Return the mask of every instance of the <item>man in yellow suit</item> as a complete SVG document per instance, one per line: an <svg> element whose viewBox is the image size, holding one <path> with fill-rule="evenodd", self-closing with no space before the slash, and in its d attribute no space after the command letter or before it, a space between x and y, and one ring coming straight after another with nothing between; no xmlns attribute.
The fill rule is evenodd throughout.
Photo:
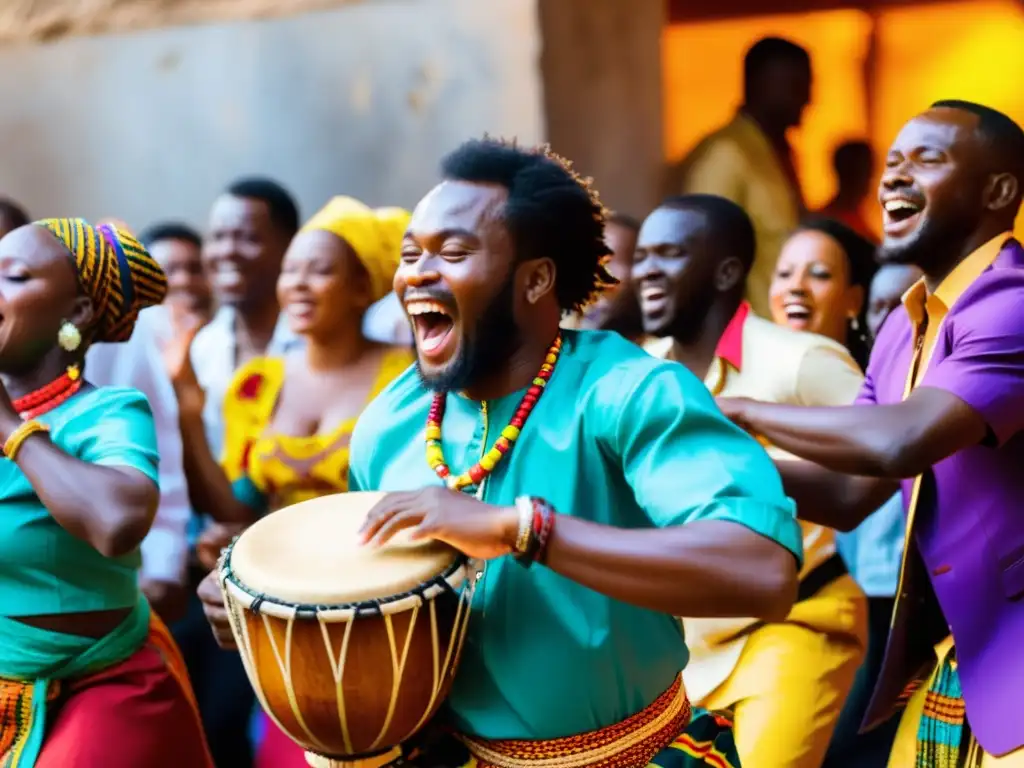
<svg viewBox="0 0 1024 768"><path fill-rule="evenodd" d="M709 194L671 198L651 214L641 227L633 270L646 332L664 337L646 345L651 354L683 363L718 396L746 396L776 402L807 405L851 403L861 387L862 373L845 348L827 338L778 326L753 314L742 296L743 280L754 258L754 230L748 216L735 203ZM833 529L802 523L804 562L796 604L783 622L762 623L751 619L682 619L691 657L682 677L694 703L707 709L733 709L736 745L742 765L757 768L819 768L866 649L867 602L837 553ZM781 451L768 447L774 458L785 458Z"/></svg>
<svg viewBox="0 0 1024 768"><path fill-rule="evenodd" d="M810 100L812 74L809 54L802 47L782 38L764 38L749 48L744 61L744 103L730 122L704 139L670 174L670 194L706 193L723 197L741 206L752 219L756 233L757 247L754 263L747 278L745 297L756 314L769 318L768 290L782 245L796 227L805 208L792 150L786 132L801 123L803 113Z"/></svg>

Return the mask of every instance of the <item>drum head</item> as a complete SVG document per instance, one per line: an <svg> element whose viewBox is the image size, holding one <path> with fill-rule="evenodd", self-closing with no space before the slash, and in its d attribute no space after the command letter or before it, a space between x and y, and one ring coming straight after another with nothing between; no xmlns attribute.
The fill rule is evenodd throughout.
<svg viewBox="0 0 1024 768"><path fill-rule="evenodd" d="M358 531L370 509L383 497L383 493L354 492L326 496L299 503L270 514L245 531L235 543L230 555L230 566L234 579L249 590L280 602L316 605L338 605L381 599L407 592L438 576L459 557L455 550L439 542L409 542L408 531L401 531L384 547L375 549L359 544Z"/></svg>

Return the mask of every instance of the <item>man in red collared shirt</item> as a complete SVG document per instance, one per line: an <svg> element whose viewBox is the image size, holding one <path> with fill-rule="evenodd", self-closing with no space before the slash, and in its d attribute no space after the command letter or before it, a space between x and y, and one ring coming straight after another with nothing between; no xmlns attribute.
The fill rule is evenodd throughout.
<svg viewBox="0 0 1024 768"><path fill-rule="evenodd" d="M706 194L671 198L647 218L640 231L632 275L639 297L646 332L665 337L646 346L652 354L683 363L717 395L746 396L788 404L849 404L857 395L864 377L844 347L819 335L795 332L754 315L742 297L746 275L754 259L754 229L745 211L726 199ZM710 709L734 708L737 746L742 762L760 768L818 768L864 653L866 634L866 600L836 554L834 531L817 525L803 525L805 560L798 602L785 622L763 625L750 620L683 620L692 659L683 674L692 701ZM785 458L778 450L767 447L776 458Z"/></svg>

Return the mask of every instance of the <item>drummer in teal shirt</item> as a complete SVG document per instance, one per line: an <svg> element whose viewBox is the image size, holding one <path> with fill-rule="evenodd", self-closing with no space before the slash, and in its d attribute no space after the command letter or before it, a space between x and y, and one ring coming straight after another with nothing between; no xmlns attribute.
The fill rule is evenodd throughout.
<svg viewBox="0 0 1024 768"><path fill-rule="evenodd" d="M609 278L603 269L602 209L587 186L551 155L488 141L467 143L443 161L444 182L428 194L414 212L394 284L415 330L418 364L392 383L363 413L352 439L350 489L392 491L369 513L363 534L372 546L405 527L488 561L474 601L466 647L448 703L454 725L472 756L467 765L527 765L538 759L569 759L578 765L671 765L714 764L737 764L726 734L707 729L713 718L693 718L679 676L689 657L677 616L783 618L794 600L802 542L792 503L783 494L779 476L761 446L722 416L703 384L680 365L655 359L614 333L558 331L561 314L579 308ZM672 313L668 293L643 297Z"/></svg>

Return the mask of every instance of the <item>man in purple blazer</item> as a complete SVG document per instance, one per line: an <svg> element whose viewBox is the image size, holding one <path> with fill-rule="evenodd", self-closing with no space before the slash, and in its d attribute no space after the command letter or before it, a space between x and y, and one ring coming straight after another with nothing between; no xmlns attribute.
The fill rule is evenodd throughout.
<svg viewBox="0 0 1024 768"><path fill-rule="evenodd" d="M886 225L881 260L919 266L925 277L909 291L878 334L858 403L844 408L798 408L741 400L723 400L720 405L733 419L804 460L779 464L801 518L843 530L853 529L901 485L906 509L908 534L892 630L880 679L864 723L869 727L883 720L898 706L906 706L889 768L920 765L1024 766L1024 515L1024 250L1011 234L1024 190L1024 131L1006 115L969 102L943 101L906 123L890 149L879 193Z"/></svg>

